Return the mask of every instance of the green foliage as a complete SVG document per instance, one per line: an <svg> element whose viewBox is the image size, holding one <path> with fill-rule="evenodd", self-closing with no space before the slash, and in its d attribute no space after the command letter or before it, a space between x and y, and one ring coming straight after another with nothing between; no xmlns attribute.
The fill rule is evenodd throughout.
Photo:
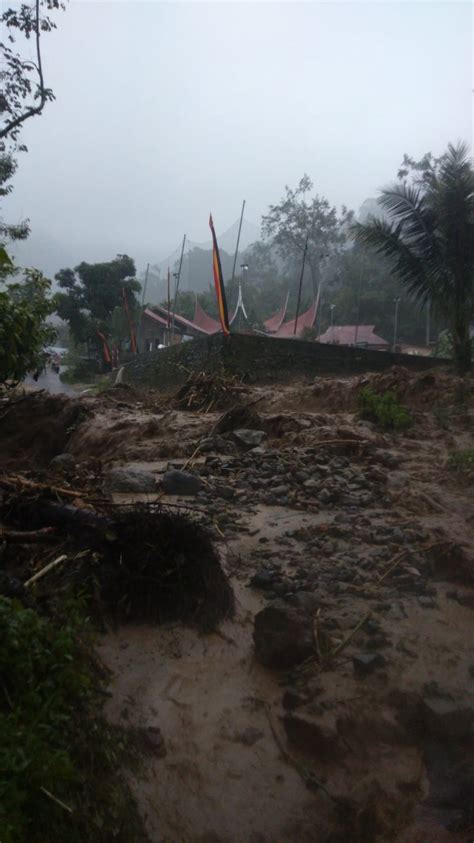
<svg viewBox="0 0 474 843"><path fill-rule="evenodd" d="M321 262L330 256L338 253L345 241L344 226L352 220L352 214L344 206L339 217L335 207L331 207L327 199L317 194L307 200L306 195L312 191L314 186L309 177L305 174L295 190L285 187L285 195L279 204L270 206L267 214L262 217L262 233L265 238L271 238L284 262L292 267L294 273L295 263L299 268L307 241L306 263L311 277L313 294L316 294L321 278Z"/></svg>
<svg viewBox="0 0 474 843"><path fill-rule="evenodd" d="M0 385L17 385L27 373L36 369L42 364L44 348L54 340L55 330L44 322L52 310L51 301L48 297L51 283L35 270L25 270L25 279L23 283L14 283L6 284L4 290L0 292Z"/></svg>
<svg viewBox="0 0 474 843"><path fill-rule="evenodd" d="M125 290L129 307L132 313L138 309L138 301L135 295L142 288L135 276L136 271L134 262L128 255L118 255L113 261L94 264L83 262L74 269L62 269L55 277L63 291L55 294L54 303L58 315L69 324L71 334L76 343L90 343L101 350L101 344L97 335L97 328L109 335L114 332L121 337L128 335L123 328L127 318L119 316L119 312L123 307L123 298L122 289Z"/></svg>
<svg viewBox="0 0 474 843"><path fill-rule="evenodd" d="M125 827L130 806L128 794L118 777L117 770L123 751L123 737L113 734L97 716L102 707L95 687L97 679L94 666L85 648L85 642L90 649L90 633L82 604L78 600L63 607L61 622L55 623L14 601L0 597L0 760L0 840L4 843L49 843L66 840L76 843L108 843L111 839L124 843L141 838L133 829Z"/></svg>
<svg viewBox="0 0 474 843"><path fill-rule="evenodd" d="M448 457L448 467L453 470L460 471L470 471L474 469L474 449L465 449L451 452Z"/></svg>
<svg viewBox="0 0 474 843"><path fill-rule="evenodd" d="M63 825L65 811L46 796L45 789L64 801L71 797L71 783L79 784L79 774L75 769L70 749L75 724L90 699L91 687L90 678L77 662L78 652L73 629L67 625L58 630L35 612L7 599L0 598L0 673L2 677L0 708L0 731L2 738L0 749L0 838L3 843L52 837L52 831L57 821L59 828Z"/></svg>
<svg viewBox="0 0 474 843"><path fill-rule="evenodd" d="M351 229L358 242L375 249L389 260L392 271L409 294L423 303L431 302L433 308L446 318L452 335L454 359L460 375L471 370L472 362L472 346L469 329L474 313L474 170L467 147L461 143L456 146L450 144L446 153L436 160L429 153L418 163L406 156L399 174L400 181L382 190L379 201L384 213L384 218L370 218L366 224L357 224Z"/></svg>
<svg viewBox="0 0 474 843"><path fill-rule="evenodd" d="M394 394L390 392L385 392L381 396L369 388L363 388L358 395L358 401L359 411L361 418L375 423L384 430L402 431L408 428L412 423L412 419L406 408L399 404Z"/></svg>

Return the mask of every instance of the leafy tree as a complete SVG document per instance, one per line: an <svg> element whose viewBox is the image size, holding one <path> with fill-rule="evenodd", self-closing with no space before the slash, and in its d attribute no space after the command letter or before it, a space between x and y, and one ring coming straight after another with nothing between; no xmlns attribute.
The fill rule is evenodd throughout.
<svg viewBox="0 0 474 843"><path fill-rule="evenodd" d="M42 9L49 11L66 7L58 0L37 0L32 4L25 3L5 9L0 18L5 38L0 44L0 58L2 90L0 94L0 111L4 122L0 129L0 141L8 137L16 143L22 124L32 117L41 113L46 103L54 99L54 95L51 89L46 87L43 72L41 52L41 38L43 34L51 31L56 25L47 14L42 15ZM35 46L35 59L25 58L15 47L19 35L27 41L34 38Z"/></svg>
<svg viewBox="0 0 474 843"><path fill-rule="evenodd" d="M399 298L398 341L424 344L426 339L426 308L411 297L406 290L402 288L398 279L393 273L387 259L373 250L355 245L352 249L346 250L335 258L325 274L321 308L321 329L323 333L330 324L330 305L334 305L334 323L339 325L372 324L376 325L376 332L388 341L392 340L394 327L394 299ZM433 314L431 319L434 336L435 330L435 320Z"/></svg>
<svg viewBox="0 0 474 843"><path fill-rule="evenodd" d="M316 295L321 279L321 261L327 257L338 253L346 239L345 228L352 219L353 214L343 207L339 216L335 207L331 207L327 199L316 194L307 200L306 196L315 187L309 177L305 174L295 190L285 187L285 195L279 204L270 206L267 214L262 217L262 235L266 238L271 238L286 265L297 277L307 241L306 264L310 272L313 295Z"/></svg>
<svg viewBox="0 0 474 843"><path fill-rule="evenodd" d="M43 353L45 346L54 340L55 330L45 323L53 308L51 300L48 296L51 284L37 270L26 270L23 283L2 283L3 289L0 289L0 387L15 386L24 379L27 373L39 368L43 361ZM5 257L0 252L0 262L5 263Z"/></svg>
<svg viewBox="0 0 474 843"><path fill-rule="evenodd" d="M10 194L13 188L11 180L17 168L17 162L11 152L2 151L2 142L0 142L0 199ZM26 239L29 233L29 225L27 221L14 225L6 223L0 216L0 244L5 245L8 241Z"/></svg>
<svg viewBox="0 0 474 843"><path fill-rule="evenodd" d="M9 194L12 189L11 180L17 168L16 154L27 150L24 144L19 143L20 130L25 121L41 113L46 103L54 99L54 95L51 89L46 87L43 72L41 52L41 38L57 26L43 10L50 11L65 7L59 0L36 0L33 4L22 3L5 9L0 16L1 31L4 36L0 44L0 198ZM0 245L4 245L10 240L26 239L29 233L29 225L27 220L15 225L8 224L0 217ZM17 48L18 40L22 41L24 46L33 39L35 44L35 60L23 55Z"/></svg>
<svg viewBox="0 0 474 843"><path fill-rule="evenodd" d="M118 325L117 315L113 326L113 316L115 309L124 307L122 290L125 290L130 311L135 311L139 306L135 293L140 291L141 286L135 275L136 271L133 259L126 255L119 255L112 261L94 264L83 262L74 269L62 269L55 277L64 292L57 293L54 298L55 310L61 318L69 324L72 336L76 343L89 343L100 348L97 330L105 331L109 334L114 330L119 333L124 329Z"/></svg>
<svg viewBox="0 0 474 843"><path fill-rule="evenodd" d="M471 370L472 345L469 331L474 309L474 171L467 147L460 143L455 146L450 144L446 153L438 160L428 153L419 163L405 155L398 182L382 190L379 202L387 217L382 219L369 218L366 224L355 223L352 230L357 242L372 247L387 258L393 272L410 295L424 303L429 302L448 322L452 336L454 357L457 369L461 375Z"/></svg>

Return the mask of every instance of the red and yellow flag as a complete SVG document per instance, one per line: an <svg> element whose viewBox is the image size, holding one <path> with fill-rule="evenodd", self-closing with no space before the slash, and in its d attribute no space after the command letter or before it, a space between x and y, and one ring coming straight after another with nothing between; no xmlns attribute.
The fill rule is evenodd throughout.
<svg viewBox="0 0 474 843"><path fill-rule="evenodd" d="M223 277L218 247L212 216L212 213L209 218L209 225L212 233L213 245L213 272L218 308L219 315L222 328L224 335L229 335L230 331L227 307Z"/></svg>

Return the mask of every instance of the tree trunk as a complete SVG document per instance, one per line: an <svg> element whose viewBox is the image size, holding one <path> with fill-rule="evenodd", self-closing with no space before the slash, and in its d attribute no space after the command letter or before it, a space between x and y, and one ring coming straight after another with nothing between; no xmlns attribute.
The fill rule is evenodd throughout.
<svg viewBox="0 0 474 843"><path fill-rule="evenodd" d="M462 376L472 371L472 341L470 335L470 320L464 317L454 323L453 330L453 355L457 373Z"/></svg>

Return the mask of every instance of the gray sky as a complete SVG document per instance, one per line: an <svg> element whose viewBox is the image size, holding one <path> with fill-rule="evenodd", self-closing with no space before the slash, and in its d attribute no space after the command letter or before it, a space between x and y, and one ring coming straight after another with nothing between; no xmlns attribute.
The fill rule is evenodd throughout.
<svg viewBox="0 0 474 843"><path fill-rule="evenodd" d="M15 253L51 273L66 263L111 259L117 251L131 254L140 266L162 259L178 245L185 231L193 241L209 240L208 215L211 208L218 233L229 227L238 216L243 198L247 200L247 218L258 224L267 206L281 197L285 183L294 187L305 171L331 203L358 209L362 201L394 177L404 152L420 157L425 151L442 152L449 140L472 140L472 5L464 2L229 3L81 2L71 0L65 13L57 15L58 30L43 40L46 83L54 89L56 100L22 132L30 151L23 155L4 214L10 222L29 215L33 231L29 243Z"/></svg>

